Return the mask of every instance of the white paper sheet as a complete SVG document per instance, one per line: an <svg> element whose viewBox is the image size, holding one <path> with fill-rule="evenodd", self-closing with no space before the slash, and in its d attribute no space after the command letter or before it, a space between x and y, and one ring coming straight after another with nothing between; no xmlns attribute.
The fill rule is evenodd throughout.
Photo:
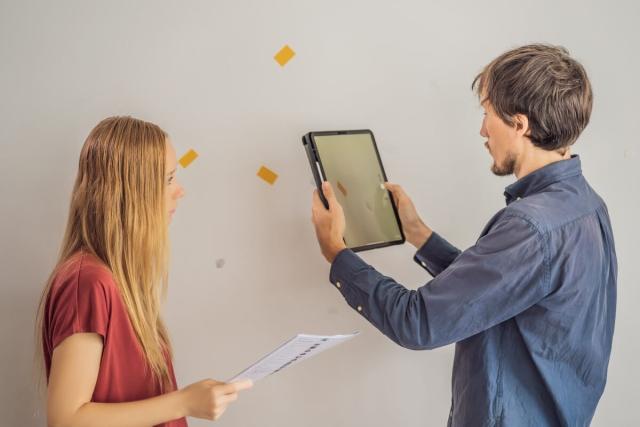
<svg viewBox="0 0 640 427"><path fill-rule="evenodd" d="M267 355L228 381L231 382L248 379L254 382L315 355L321 352L351 339L359 333L357 330L354 334L326 336L299 334L287 341Z"/></svg>

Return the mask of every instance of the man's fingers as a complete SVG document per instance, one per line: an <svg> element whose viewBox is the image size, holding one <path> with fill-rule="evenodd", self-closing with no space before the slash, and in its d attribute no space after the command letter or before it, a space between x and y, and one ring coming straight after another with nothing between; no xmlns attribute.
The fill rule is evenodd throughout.
<svg viewBox="0 0 640 427"><path fill-rule="evenodd" d="M387 190L391 192L395 202L397 206L399 203L400 197L405 195L405 194L401 186L399 185L386 182L384 185Z"/></svg>
<svg viewBox="0 0 640 427"><path fill-rule="evenodd" d="M386 189L387 189L393 193L399 195L406 195L403 188L400 185L387 182L384 185Z"/></svg>
<svg viewBox="0 0 640 427"><path fill-rule="evenodd" d="M330 208L335 204L336 198L335 200L335 195L333 191L333 189L329 181L324 181L322 185L322 187L323 193L329 204L329 208Z"/></svg>
<svg viewBox="0 0 640 427"><path fill-rule="evenodd" d="M385 184L384 182L384 187L389 191L390 191L396 200L397 202L399 187L398 185L386 182Z"/></svg>
<svg viewBox="0 0 640 427"><path fill-rule="evenodd" d="M320 193L317 189L313 191L312 202L312 222L321 212L326 211L326 210L325 206L320 197Z"/></svg>
<svg viewBox="0 0 640 427"><path fill-rule="evenodd" d="M391 191L391 195L392 193L395 200L396 204L403 198L410 197L404 192L404 188L397 184L393 184L389 182L384 182L384 186L387 190Z"/></svg>

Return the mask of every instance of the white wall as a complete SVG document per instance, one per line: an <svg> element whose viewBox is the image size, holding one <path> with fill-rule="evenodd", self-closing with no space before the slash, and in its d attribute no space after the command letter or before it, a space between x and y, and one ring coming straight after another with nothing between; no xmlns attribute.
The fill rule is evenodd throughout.
<svg viewBox="0 0 640 427"><path fill-rule="evenodd" d="M205 377L227 378L283 340L298 332L333 334L362 330L358 339L257 384L218 423L222 426L442 426L448 417L453 346L429 352L414 352L397 347L349 308L328 281L328 266L319 253L310 222L311 175L299 138L308 130L371 128L375 132L390 180L403 184L430 225L463 248L473 243L488 217L503 206L502 190L513 179L492 177L479 129L482 115L469 84L482 66L506 49L530 42L563 44L587 67L596 93L592 121L574 150L582 156L585 175L609 204L620 262L618 316L608 384L593 423L598 426L637 426L640 373L633 357L638 354L638 243L639 191L638 110L640 63L638 56L640 6L631 0L615 2L539 0L535 2L353 1L30 1L0 1L0 232L0 410L3 426L45 425L32 383L33 317L41 287L52 267L62 233L79 150L87 133L102 117L124 113L156 122L170 133L179 154L193 147L201 156L178 176L188 192L172 222L172 273L166 313L176 351L175 367L181 386ZM430 279L413 261L409 245L367 252L364 258L413 289ZM271 58L287 42L298 54L284 69ZM263 163L281 175L273 188L254 176ZM226 259L224 268L216 268L215 260ZM207 423L190 419L194 427Z"/></svg>

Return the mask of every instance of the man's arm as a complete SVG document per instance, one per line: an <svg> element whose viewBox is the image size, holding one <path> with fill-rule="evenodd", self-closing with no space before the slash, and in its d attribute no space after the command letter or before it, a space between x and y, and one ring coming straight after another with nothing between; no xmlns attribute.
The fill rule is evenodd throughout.
<svg viewBox="0 0 640 427"><path fill-rule="evenodd" d="M443 271L461 254L460 250L452 245L438 234L433 232L425 243L420 247L414 256L414 261L424 268L434 277L438 275Z"/></svg>
<svg viewBox="0 0 640 427"><path fill-rule="evenodd" d="M522 312L540 300L549 293L547 252L540 232L528 221L517 216L506 215L496 222L489 232L473 246L459 255L448 267L428 283L417 290L409 290L375 270L350 250L342 250L335 258L331 268L330 279L343 295L347 302L378 329L399 345L413 349L431 349L462 340L487 329Z"/></svg>
<svg viewBox="0 0 640 427"><path fill-rule="evenodd" d="M444 239L423 222L414 205L411 199L400 185L391 183L385 183L385 188L391 192L395 204L399 215L406 240L411 244L416 247L417 251L414 257L415 261L424 268L434 277L447 268L460 253L460 251Z"/></svg>

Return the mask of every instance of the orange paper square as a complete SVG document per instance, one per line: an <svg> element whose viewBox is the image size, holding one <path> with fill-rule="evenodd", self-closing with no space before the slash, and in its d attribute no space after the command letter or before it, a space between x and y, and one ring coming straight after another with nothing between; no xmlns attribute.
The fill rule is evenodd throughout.
<svg viewBox="0 0 640 427"><path fill-rule="evenodd" d="M295 55L295 52L287 45L285 45L274 57L274 58L281 66L285 66Z"/></svg>
<svg viewBox="0 0 640 427"><path fill-rule="evenodd" d="M268 168L264 166L263 165L257 173L257 177L258 176L268 183L272 185L274 184L278 177L278 176L279 175L272 171Z"/></svg>
<svg viewBox="0 0 640 427"><path fill-rule="evenodd" d="M188 167L192 161L196 159L199 155L192 149L189 150L189 151L182 156L179 160L180 165L184 168Z"/></svg>

